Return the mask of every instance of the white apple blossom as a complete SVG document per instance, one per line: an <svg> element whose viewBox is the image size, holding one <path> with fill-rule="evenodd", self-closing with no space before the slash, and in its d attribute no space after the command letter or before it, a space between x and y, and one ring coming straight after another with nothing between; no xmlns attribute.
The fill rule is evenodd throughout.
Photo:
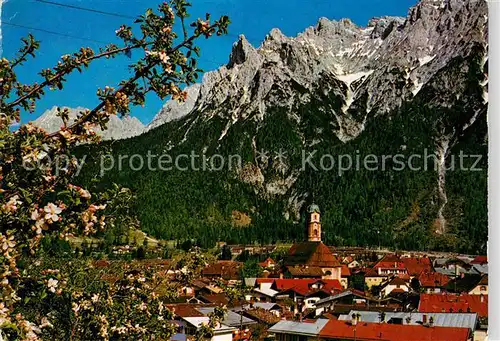
<svg viewBox="0 0 500 341"><path fill-rule="evenodd" d="M62 211L62 209L56 205L52 203L48 203L44 208L45 216L45 220L49 220L53 222L57 221L59 218L58 213L59 215Z"/></svg>
<svg viewBox="0 0 500 341"><path fill-rule="evenodd" d="M55 279L51 278L48 281L47 285L50 291L54 293L56 292L56 287L57 289L58 283L59 281Z"/></svg>

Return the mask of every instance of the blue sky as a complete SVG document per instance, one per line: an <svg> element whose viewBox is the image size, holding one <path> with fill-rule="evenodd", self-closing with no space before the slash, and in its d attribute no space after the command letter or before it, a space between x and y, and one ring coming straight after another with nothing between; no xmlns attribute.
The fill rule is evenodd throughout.
<svg viewBox="0 0 500 341"><path fill-rule="evenodd" d="M203 17L206 12L211 13L214 18L224 14L228 15L232 22L229 28L230 35L198 41L202 54L198 65L206 71L215 69L227 62L233 43L241 33L255 46L259 46L265 36L272 28L277 27L287 36L294 36L309 26L315 25L318 19L323 16L332 19L349 18L358 25L365 26L370 18L385 15L393 15L406 16L409 8L415 4L417 0L207 0L192 0L193 5L191 11L192 18ZM104 44L98 42L118 42L114 32L122 23L129 24L134 20L51 5L33 0L9 0L3 5L2 12L3 57L12 58L19 46L19 39L31 31L41 43L38 57L25 65L18 73L20 80L27 82L39 81L38 73L41 69L53 66L62 55L76 51L84 45L96 50ZM91 108L97 104L96 89L107 85L114 86L129 75L127 66L131 61L123 56L113 60L96 61L84 74L75 73L69 76L64 91L49 91L46 97L39 101L36 113L22 115L22 121L26 122L35 118L54 105L74 107L79 106ZM147 8L156 8L161 0L52 0L56 2L121 14L134 17L144 13ZM153 95L148 98L146 106L132 109L132 115L137 117L145 124L151 121L163 104ZM76 39L9 25L8 22L15 24L92 40ZM133 53L132 60L136 60L139 56Z"/></svg>

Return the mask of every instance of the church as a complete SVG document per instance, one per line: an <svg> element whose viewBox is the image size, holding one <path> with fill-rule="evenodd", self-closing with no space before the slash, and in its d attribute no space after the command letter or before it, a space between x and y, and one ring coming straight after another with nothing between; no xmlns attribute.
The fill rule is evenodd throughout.
<svg viewBox="0 0 500 341"><path fill-rule="evenodd" d="M285 259L284 264L287 273L294 278L316 278L341 280L341 271L342 267L340 263L330 250L321 240L321 225L320 218L321 212L317 205L313 204L307 208L308 221L307 219L307 229L308 241L295 244L291 247Z"/></svg>

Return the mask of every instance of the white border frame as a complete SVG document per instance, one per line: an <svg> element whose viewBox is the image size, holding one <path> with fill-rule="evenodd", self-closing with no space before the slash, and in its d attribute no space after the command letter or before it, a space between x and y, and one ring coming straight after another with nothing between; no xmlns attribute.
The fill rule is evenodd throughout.
<svg viewBox="0 0 500 341"><path fill-rule="evenodd" d="M489 306L488 337L488 341L500 341L500 325L495 323L500 315L500 278L500 232L499 228L500 220L500 184L498 183L500 170L500 156L499 152L500 146L500 107L500 14L500 0L489 0L489 18L488 22L489 44L488 74L489 78L488 90L489 94L488 123L488 147L489 151L488 160L489 167L488 174L488 210L489 232L488 248L489 270L489 298L488 302Z"/></svg>

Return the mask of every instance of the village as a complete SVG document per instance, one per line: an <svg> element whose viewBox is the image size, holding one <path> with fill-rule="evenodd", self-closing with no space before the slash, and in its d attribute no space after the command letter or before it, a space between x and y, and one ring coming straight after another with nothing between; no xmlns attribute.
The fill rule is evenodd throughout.
<svg viewBox="0 0 500 341"><path fill-rule="evenodd" d="M177 332L171 339L177 341L191 340L201 326L208 323L210 315L216 307L227 307L225 318L214 330L211 341L283 340L398 340L413 341L422 340L449 341L484 340L487 334L488 322L488 265L487 256L439 255L411 252L391 252L361 248L343 248L329 247L321 241L321 212L316 204L308 208L307 240L291 246L282 259L274 259L270 256L257 263L259 277L245 276L245 263L237 260L243 255L271 255L277 246L223 245L227 257L204 265L199 276L186 283L178 280L181 269L172 268L169 259L149 259L144 261L175 286L179 298L166 306L174 313ZM95 262L97 267L109 267L114 260L100 260ZM228 288L238 288L240 295L233 297L228 294Z"/></svg>

